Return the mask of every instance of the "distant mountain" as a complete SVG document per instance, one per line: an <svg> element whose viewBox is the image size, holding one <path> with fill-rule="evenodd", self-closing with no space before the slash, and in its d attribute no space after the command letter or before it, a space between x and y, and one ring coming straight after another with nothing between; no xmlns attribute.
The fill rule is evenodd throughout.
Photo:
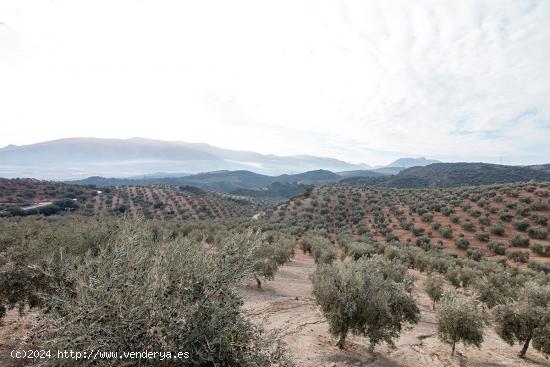
<svg viewBox="0 0 550 367"><path fill-rule="evenodd" d="M532 167L512 166L500 165L481 163L437 163L422 167L414 167L406 169L393 176L377 177L358 177L345 179L340 182L355 185L362 185L380 187L416 188L467 186L518 182L523 182L532 180L541 181L550 181L550 170L538 169Z"/></svg>
<svg viewBox="0 0 550 367"><path fill-rule="evenodd" d="M419 166L425 166L436 163L441 163L440 161L431 159L427 159L423 157L419 158L400 158L386 166L387 167L398 167L407 168Z"/></svg>
<svg viewBox="0 0 550 367"><path fill-rule="evenodd" d="M405 167L380 167L382 168L378 168L370 170L371 172L379 174L384 176L391 175L395 175L405 169Z"/></svg>
<svg viewBox="0 0 550 367"><path fill-rule="evenodd" d="M545 171L550 171L550 164L542 164L541 165L537 165L527 166L530 168Z"/></svg>
<svg viewBox="0 0 550 367"><path fill-rule="evenodd" d="M358 170L348 171L338 172L337 175L342 178L359 177L376 177L383 176L383 174L376 171L378 170L374 169L372 170Z"/></svg>
<svg viewBox="0 0 550 367"><path fill-rule="evenodd" d="M378 177L382 176L395 175L405 169L404 167L382 167L378 168L364 170L345 171L336 173L342 178L361 177Z"/></svg>
<svg viewBox="0 0 550 367"><path fill-rule="evenodd" d="M276 182L296 182L305 184L309 183L324 182L332 182L337 181L341 178L339 175L327 170L315 170L298 174L288 175L283 175L276 177Z"/></svg>
<svg viewBox="0 0 550 367"><path fill-rule="evenodd" d="M288 175L270 176L242 170L237 171L218 171L198 174L182 177L149 178L141 179L90 177L82 180L67 181L67 183L82 185L113 186L124 185L150 185L157 184L168 185L191 186L206 189L212 189L227 192L231 192L242 189L249 190L268 189L271 184L278 183L285 184L290 183L294 183L302 185L306 185L335 182L341 177L332 172L324 170L318 170L292 175ZM281 189L279 186L273 189Z"/></svg>
<svg viewBox="0 0 550 367"><path fill-rule="evenodd" d="M179 175L183 172L195 173L225 170L244 170L269 175L289 174L320 169L335 171L366 169L371 167L363 164L353 164L331 158L306 155L284 156L268 155L252 152L224 149L200 143L171 142L139 138L125 139L69 138L22 146L11 145L0 149L0 177L32 177L46 179L72 179L93 176L116 177L128 177L154 174L158 172L164 172L168 175Z"/></svg>
<svg viewBox="0 0 550 367"><path fill-rule="evenodd" d="M275 182L267 187L260 189L238 189L231 192L231 194L241 196L253 197L257 199L273 202L284 201L297 195L302 194L313 187L312 185L308 185L301 183L285 183Z"/></svg>

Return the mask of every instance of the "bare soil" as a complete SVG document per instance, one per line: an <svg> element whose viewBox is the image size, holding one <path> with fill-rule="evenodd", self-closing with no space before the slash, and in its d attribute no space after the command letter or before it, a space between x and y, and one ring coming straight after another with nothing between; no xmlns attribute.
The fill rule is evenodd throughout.
<svg viewBox="0 0 550 367"><path fill-rule="evenodd" d="M450 355L451 350L450 346L441 342L437 337L436 313L432 310L432 303L424 290L425 275L415 271L410 272L417 279L414 292L421 310L421 322L404 331L393 349L386 345L378 345L374 352L370 352L368 338L353 336L348 337L346 350L339 350L336 346L336 339L330 335L327 324L312 294L312 287L310 276L315 270L314 260L297 248L295 259L280 268L273 281L265 281L259 291L252 282L242 289L242 294L245 300L245 312L254 322L262 323L267 330L279 330L283 342L291 351L298 366L311 367L330 366L422 367L457 366L493 367L502 366L550 366L550 360L545 359L542 354L530 347L525 360L516 356L522 346L510 346L502 341L491 328L486 329L485 341L480 349L458 345L454 356Z"/></svg>

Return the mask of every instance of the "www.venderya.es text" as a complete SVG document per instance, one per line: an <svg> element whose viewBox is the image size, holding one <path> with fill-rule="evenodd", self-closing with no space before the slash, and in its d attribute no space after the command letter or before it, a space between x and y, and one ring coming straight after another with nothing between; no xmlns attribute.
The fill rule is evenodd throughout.
<svg viewBox="0 0 550 367"><path fill-rule="evenodd" d="M129 359L156 360L160 361L169 360L182 360L191 358L188 352L177 351L179 352L163 351L118 351L96 350L85 351L63 350L17 349L19 350L12 350L10 354L13 359L50 359L54 358L58 359L83 360L104 360Z"/></svg>

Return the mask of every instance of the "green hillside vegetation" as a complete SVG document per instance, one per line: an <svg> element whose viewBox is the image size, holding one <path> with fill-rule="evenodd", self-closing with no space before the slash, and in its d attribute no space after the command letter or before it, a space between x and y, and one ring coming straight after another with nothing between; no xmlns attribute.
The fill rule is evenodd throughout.
<svg viewBox="0 0 550 367"><path fill-rule="evenodd" d="M356 177L343 180L340 182L355 185L360 185L378 187L413 188L426 188L431 187L436 188L462 186L484 185L505 183L524 182L532 180L539 181L550 181L550 171L533 167L510 166L481 163L435 163L427 166L419 167L413 167L400 171L397 175L382 177Z"/></svg>

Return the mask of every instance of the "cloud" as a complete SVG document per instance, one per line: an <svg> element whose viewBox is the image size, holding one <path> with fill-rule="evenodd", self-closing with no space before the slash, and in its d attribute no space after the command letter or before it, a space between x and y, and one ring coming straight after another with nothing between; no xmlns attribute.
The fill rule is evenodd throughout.
<svg viewBox="0 0 550 367"><path fill-rule="evenodd" d="M64 136L149 137L173 140L202 141L225 147L275 153L329 155L355 162L380 163L402 154L464 160L531 162L550 161L546 145L550 145L550 68L546 65L550 57L550 27L545 26L550 15L550 1L522 1L468 0L451 2L431 1L335 1L326 3L294 0L271 2L255 1L223 1L183 2L126 1L64 2L7 0L0 5L0 22L0 80L0 124L10 126L11 136L0 136L0 145L29 142Z"/></svg>

